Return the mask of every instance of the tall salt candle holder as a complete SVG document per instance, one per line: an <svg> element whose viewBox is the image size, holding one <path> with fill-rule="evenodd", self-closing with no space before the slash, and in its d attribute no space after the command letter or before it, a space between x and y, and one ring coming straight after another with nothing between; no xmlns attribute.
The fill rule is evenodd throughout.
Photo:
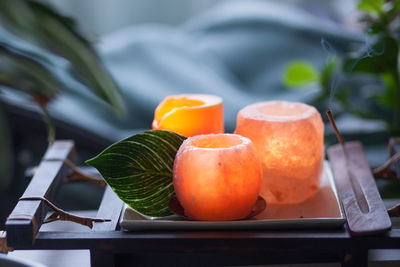
<svg viewBox="0 0 400 267"><path fill-rule="evenodd" d="M320 184L323 167L324 149L324 126L320 113L313 107L302 103L281 101L272 101L252 104L239 111L237 118L237 127L235 133L247 137L254 143L263 168L263 177L261 195L269 204L290 204L302 202L317 192Z"/></svg>

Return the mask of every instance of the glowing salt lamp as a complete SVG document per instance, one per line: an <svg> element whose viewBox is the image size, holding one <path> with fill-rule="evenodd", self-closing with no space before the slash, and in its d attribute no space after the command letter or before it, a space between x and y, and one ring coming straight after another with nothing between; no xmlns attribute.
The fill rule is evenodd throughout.
<svg viewBox="0 0 400 267"><path fill-rule="evenodd" d="M318 190L323 166L323 144L324 126L319 112L313 107L302 103L278 101L255 103L244 108L238 113L236 133L251 139L256 148L263 167L263 181L260 195L269 203L299 203L310 197Z"/></svg>
<svg viewBox="0 0 400 267"><path fill-rule="evenodd" d="M251 141L247 138L238 135L230 134L212 134L208 135L201 135L189 138L184 141L177 153L174 164L173 175L174 188L178 199L184 210L187 217L198 220L233 220L245 218L249 215L258 197L261 186L262 178L262 173L261 164L257 157L255 148Z"/></svg>
<svg viewBox="0 0 400 267"><path fill-rule="evenodd" d="M187 137L203 134L218 133L224 133L222 100L220 97L212 95L190 94L183 94L181 95L174 95L166 97L158 106L155 111L155 115L152 125L153 129L161 129L173 131Z"/></svg>

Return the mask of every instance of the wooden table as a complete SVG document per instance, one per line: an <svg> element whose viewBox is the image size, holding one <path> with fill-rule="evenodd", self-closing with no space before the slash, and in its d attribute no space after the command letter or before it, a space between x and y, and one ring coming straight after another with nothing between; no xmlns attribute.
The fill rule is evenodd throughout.
<svg viewBox="0 0 400 267"><path fill-rule="evenodd" d="M111 219L109 222L95 223L93 229L85 231L39 231L40 227L46 215L47 211L45 204L41 201L23 200L19 201L6 223L8 245L16 249L48 249L55 250L78 249L89 249L91 257L91 266L132 266L135 262L138 266L147 265L193 266L224 265L241 265L286 263L341 262L343 266L367 266L368 250L373 249L400 249L400 224L397 219L393 220L393 229L386 234L360 237L351 237L346 227L335 230L267 231L257 230L235 231L156 231L124 232L117 227L123 203L107 186L96 217ZM61 185L67 174L68 170L63 159L68 158L73 159L73 143L69 141L55 143L47 152L39 168L23 196L42 196L50 200L54 198L57 188ZM385 201L386 206L392 205L396 201Z"/></svg>

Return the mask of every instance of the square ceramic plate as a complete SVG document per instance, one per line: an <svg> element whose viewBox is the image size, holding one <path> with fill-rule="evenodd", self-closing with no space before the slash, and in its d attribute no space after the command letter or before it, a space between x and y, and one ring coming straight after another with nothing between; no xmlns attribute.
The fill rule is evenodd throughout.
<svg viewBox="0 0 400 267"><path fill-rule="evenodd" d="M160 219L149 219L142 216L126 205L123 209L120 224L121 228L129 231L150 230L194 230L249 229L306 229L337 228L344 224L345 218L335 185L329 163L325 161L321 185L319 191L311 198L299 204L289 205L267 205L266 209L258 215L250 219L234 221L197 221L187 220L179 216L175 215Z"/></svg>

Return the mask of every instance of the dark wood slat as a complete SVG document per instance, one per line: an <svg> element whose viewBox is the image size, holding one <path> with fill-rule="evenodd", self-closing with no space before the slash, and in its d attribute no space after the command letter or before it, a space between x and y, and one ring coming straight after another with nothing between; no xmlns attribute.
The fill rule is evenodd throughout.
<svg viewBox="0 0 400 267"><path fill-rule="evenodd" d="M337 145L333 146L328 149L328 155L332 168L339 194L341 200L345 211L350 233L355 236L375 234L385 232L391 230L391 222L386 209L379 194L375 181L371 172L361 142L349 142L344 144L348 153L346 157L342 145Z"/></svg>
<svg viewBox="0 0 400 267"><path fill-rule="evenodd" d="M271 231L267 232L259 231L224 231L213 232L209 231L183 232L145 232L135 233L120 231L108 231L98 232L94 231L82 232L39 232L35 244L15 247L15 249L87 249L125 253L137 251L150 252L209 252L228 251L237 252L271 250L291 250L308 248L313 249L327 249L342 250L351 249L400 248L400 229L395 229L383 235L352 237L346 230L336 231Z"/></svg>
<svg viewBox="0 0 400 267"><path fill-rule="evenodd" d="M74 160L74 141L56 141L48 148L35 174L22 197L36 196L34 197L43 197L51 201L53 200L58 189L69 170L67 166L63 163L63 159ZM48 210L46 205L41 201L37 200L20 200L8 218L6 222L7 238L7 242L10 246L31 245L35 242L35 238L38 230L42 224Z"/></svg>
<svg viewBox="0 0 400 267"><path fill-rule="evenodd" d="M347 252L344 257L342 264L342 267L351 267L368 266L368 250L366 249L358 249L357 247Z"/></svg>
<svg viewBox="0 0 400 267"><path fill-rule="evenodd" d="M91 251L90 254L91 267L115 267L115 254L113 253L107 253L107 251ZM132 264L129 266L133 266Z"/></svg>
<svg viewBox="0 0 400 267"><path fill-rule="evenodd" d="M104 193L97 215L97 218L109 219L112 221L102 222L95 222L93 227L93 231L111 231L115 230L118 224L121 212L123 206L123 202L118 197L112 190L109 186L107 186Z"/></svg>
<svg viewBox="0 0 400 267"><path fill-rule="evenodd" d="M343 255L338 251L332 251L303 249L294 251L274 251L250 252L233 253L229 251L223 251L216 253L146 253L141 252L137 253L129 253L115 255L115 266L121 267L142 266L160 266L181 267L228 266L264 266L267 264L307 264L314 262L318 263L339 262L343 261ZM92 267L101 267L109 265L93 265L92 261Z"/></svg>

